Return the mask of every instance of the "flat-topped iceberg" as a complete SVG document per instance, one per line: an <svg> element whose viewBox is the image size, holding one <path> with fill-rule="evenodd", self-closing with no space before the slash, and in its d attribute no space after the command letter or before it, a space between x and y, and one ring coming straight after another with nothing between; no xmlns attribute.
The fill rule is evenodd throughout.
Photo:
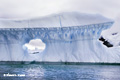
<svg viewBox="0 0 120 80"><path fill-rule="evenodd" d="M101 43L98 39L99 38L102 31L103 30L108 28L112 26L113 22L111 19L109 19L97 14L93 15L94 14L88 14L78 13L72 12L74 13L62 13L45 17L35 19L23 20L0 20L0 61L36 61L61 62L109 62L107 63L116 62L120 62L119 56L120 56L118 49L108 48ZM23 49L23 45L26 43L29 43L30 39L31 41L33 39L41 39L46 45L46 47L44 51L36 54L30 54L26 51L28 50Z"/></svg>

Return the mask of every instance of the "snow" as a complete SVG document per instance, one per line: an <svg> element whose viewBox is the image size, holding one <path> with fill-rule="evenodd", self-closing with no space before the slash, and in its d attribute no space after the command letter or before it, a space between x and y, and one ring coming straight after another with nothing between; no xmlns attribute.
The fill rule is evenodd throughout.
<svg viewBox="0 0 120 80"><path fill-rule="evenodd" d="M0 28L33 28L48 27L46 28L53 27L65 27L80 26L94 24L109 22L113 21L113 20L106 18L105 17L98 14L88 14L84 13L72 12L63 12L65 13L55 14L39 18L30 19L24 20L14 20L4 19L0 20Z"/></svg>
<svg viewBox="0 0 120 80"><path fill-rule="evenodd" d="M16 22L11 20L11 21L6 20L1 21L0 24L2 25L0 31L0 57L0 61L35 61L60 62L99 62L114 63L112 62L120 63L120 53L119 49L113 48L108 48L105 46L98 40L100 36L102 31L111 27L113 23L113 21L104 17L100 15L96 15L77 13L60 13L60 14L49 16L44 18L36 19L24 20L19 22L19 21ZM26 48L23 49L23 45L24 45L31 42L29 41L33 39L41 39L44 44L45 42L46 47L45 50L39 53L33 54L29 54ZM26 26L23 24L25 22Z"/></svg>
<svg viewBox="0 0 120 80"><path fill-rule="evenodd" d="M120 17L118 16L115 20L115 22L111 28L104 31L103 31L101 36L102 36L108 41L112 44L115 46L113 47L120 46Z"/></svg>

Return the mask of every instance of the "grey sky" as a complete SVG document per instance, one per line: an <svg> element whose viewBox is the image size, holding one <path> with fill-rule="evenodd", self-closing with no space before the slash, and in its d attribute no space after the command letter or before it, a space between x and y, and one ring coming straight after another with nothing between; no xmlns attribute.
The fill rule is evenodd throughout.
<svg viewBox="0 0 120 80"><path fill-rule="evenodd" d="M77 11L85 13L94 13L94 14L98 13L110 18L114 18L113 19L120 15L120 0L0 0L0 17L3 18L28 18L42 16L48 15L54 13L64 12Z"/></svg>

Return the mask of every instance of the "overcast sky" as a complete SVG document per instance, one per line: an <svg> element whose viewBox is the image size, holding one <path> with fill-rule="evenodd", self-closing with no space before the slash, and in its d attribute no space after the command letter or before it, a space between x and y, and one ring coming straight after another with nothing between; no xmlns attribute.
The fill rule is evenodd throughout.
<svg viewBox="0 0 120 80"><path fill-rule="evenodd" d="M120 15L120 0L0 0L0 18L28 18L42 16L48 15L53 13L66 12L76 11L86 13L94 13L94 14L98 13L110 18L114 18L113 19Z"/></svg>

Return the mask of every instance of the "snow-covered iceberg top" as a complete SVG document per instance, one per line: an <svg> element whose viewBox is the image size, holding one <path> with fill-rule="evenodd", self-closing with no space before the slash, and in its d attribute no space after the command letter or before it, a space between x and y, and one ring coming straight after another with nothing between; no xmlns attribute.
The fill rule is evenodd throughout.
<svg viewBox="0 0 120 80"><path fill-rule="evenodd" d="M99 24L104 23L113 22L113 20L106 18L104 16L97 14L89 14L74 12L63 12L65 13L56 14L47 16L47 17L36 18L32 19L22 20L0 20L0 28L39 28L43 27L47 28L56 27L68 27L88 25L95 24Z"/></svg>

